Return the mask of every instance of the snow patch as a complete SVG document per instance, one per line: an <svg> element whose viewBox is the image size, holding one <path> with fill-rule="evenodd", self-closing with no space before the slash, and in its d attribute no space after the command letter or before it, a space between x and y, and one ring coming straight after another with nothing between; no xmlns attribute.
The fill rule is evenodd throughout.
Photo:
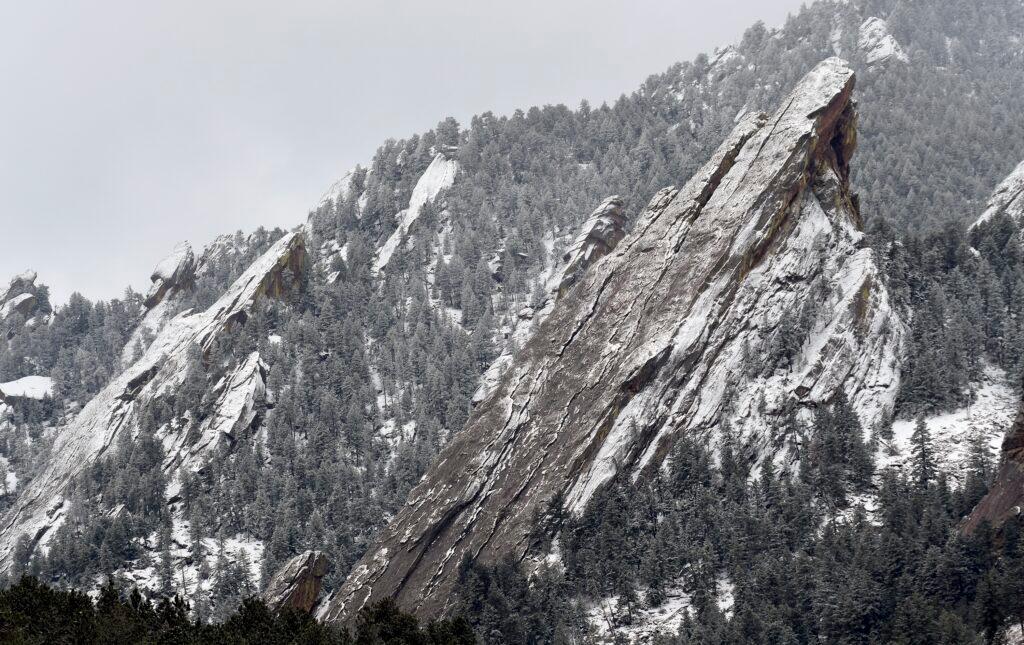
<svg viewBox="0 0 1024 645"><path fill-rule="evenodd" d="M0 383L0 395L15 398L24 398L40 400L52 396L54 382L52 378L44 376L32 375L34 376L28 376L4 383Z"/></svg>
<svg viewBox="0 0 1024 645"><path fill-rule="evenodd" d="M928 428L935 444L936 457L940 467L954 478L962 478L967 464L969 438L980 435L986 440L994 454L998 454L1003 438L1013 421L1019 406L1019 400L1013 389L1005 372L998 367L986 366L983 372L983 379L972 386L975 390L975 399L972 404L952 411L925 417L924 421ZM916 419L899 419L892 424L893 438L890 444L882 447L882 454L878 456L880 465L902 467L911 453L910 438L916 425Z"/></svg>

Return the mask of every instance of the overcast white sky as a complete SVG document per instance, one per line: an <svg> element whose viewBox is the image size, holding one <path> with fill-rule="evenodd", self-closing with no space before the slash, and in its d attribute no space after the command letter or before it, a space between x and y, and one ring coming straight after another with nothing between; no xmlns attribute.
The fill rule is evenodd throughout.
<svg viewBox="0 0 1024 645"><path fill-rule="evenodd" d="M151 269L178 241L189 239L197 249L221 232L298 224L328 185L350 167L368 160L385 137L402 137L428 129L449 114L466 123L470 115L489 110L500 114L537 104L611 100L672 63L738 40L745 28L759 19L776 26L799 7L801 0L610 0L402 1L100 0L20 2L0 1L0 283L26 268L36 269L61 303L76 289L92 299L121 296L126 285L145 291Z"/></svg>

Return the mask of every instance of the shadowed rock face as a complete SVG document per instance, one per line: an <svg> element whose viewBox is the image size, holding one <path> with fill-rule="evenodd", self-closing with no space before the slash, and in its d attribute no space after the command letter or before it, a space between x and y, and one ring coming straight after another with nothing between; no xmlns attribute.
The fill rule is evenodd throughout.
<svg viewBox="0 0 1024 645"><path fill-rule="evenodd" d="M261 596L265 603L273 610L289 608L308 613L314 608L319 598L322 580L328 569L329 563L323 552L309 550L289 560L271 579Z"/></svg>
<svg viewBox="0 0 1024 645"><path fill-rule="evenodd" d="M10 570L14 546L21 534L30 536L33 547L47 542L65 518L69 505L65 497L69 482L117 442L123 432L131 436L138 430L139 412L148 402L174 393L184 381L190 352L208 352L218 336L247 319L258 299L280 295L285 289L285 271L299 276L305 265L305 247L302 235L289 232L261 256L205 312L181 314L167 322L145 352L93 398L70 423L59 429L45 469L23 490L0 524L0 573ZM180 470L195 467L222 438L232 441L232 435L253 421L256 403L265 395L265 370L256 352L213 387L218 398L213 412L203 423L195 437L181 429L163 427L156 435L168 449L163 468L173 486L180 483Z"/></svg>
<svg viewBox="0 0 1024 645"><path fill-rule="evenodd" d="M682 433L715 442L726 419L752 459L785 459L798 449L798 438L779 434L784 416L794 409L805 418L844 389L866 427L890 416L898 384L898 358L906 328L890 307L869 248L863 243L856 203L848 188L849 161L855 147L856 113L851 98L854 76L844 61L830 58L808 73L774 115L751 115L742 121L705 166L682 189L659 192L627 238L585 272L540 325L462 431L449 444L319 617L329 621L348 621L363 605L392 595L402 607L428 619L449 608L463 557L490 563L509 555L522 559L530 555L531 518L555 496L564 493L570 511L579 512L597 489L619 469L641 478L661 463ZM780 361L765 361L781 332L800 326L803 340Z"/></svg>

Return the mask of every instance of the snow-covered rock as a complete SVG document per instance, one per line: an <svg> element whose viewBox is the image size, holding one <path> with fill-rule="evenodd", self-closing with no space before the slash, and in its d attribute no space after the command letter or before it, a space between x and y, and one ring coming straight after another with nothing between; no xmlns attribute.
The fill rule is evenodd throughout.
<svg viewBox="0 0 1024 645"><path fill-rule="evenodd" d="M625 236L626 215L623 211L623 201L618 195L607 198L594 210L585 223L579 235L562 258L565 266L558 288L558 297L563 296L568 290L592 264L612 251Z"/></svg>
<svg viewBox="0 0 1024 645"><path fill-rule="evenodd" d="M0 400L7 398L24 398L40 400L52 395L53 391L53 379L46 376L33 375L24 377L5 383L0 383Z"/></svg>
<svg viewBox="0 0 1024 645"><path fill-rule="evenodd" d="M806 75L775 115L747 115L699 173L670 198L660 193L617 249L589 269L543 320L489 395L474 411L465 429L453 438L411 494L408 503L381 534L321 615L327 620L345 621L368 602L392 595L406 609L428 618L444 613L451 600L464 556L490 563L507 556L526 557L534 512L562 493L572 511L580 511L595 490L619 469L641 478L661 465L678 436L689 435L716 442L726 421L755 459L789 457L798 438L779 434L790 409L806 417L844 390L867 428L883 423L891 415L899 382L899 357L907 328L894 311L862 232L855 199L849 192L849 161L856 145L853 74L845 62L832 57ZM784 359L765 360L785 336L793 337Z"/></svg>
<svg viewBox="0 0 1024 645"><path fill-rule="evenodd" d="M185 312L168 322L142 356L128 367L93 398L70 423L58 430L47 466L21 493L0 524L0 573L10 569L14 544L21 535L28 534L36 545L45 544L63 520L68 506L64 492L74 476L96 460L125 433L136 433L140 412L147 402L172 394L185 380L190 355L197 351L205 356L218 336L247 319L255 303L265 296L275 297L283 293L285 268L297 275L303 270L305 259L304 238L296 233L289 233L277 241L242 274L208 310L197 313ZM221 393L217 409L200 434L207 447L215 444L209 437L229 433L250 418L252 403L262 392L262 375L258 356L251 356L236 371L217 386ZM169 479L177 479L179 465L193 463L202 448L185 437L173 436L174 429L163 429L165 446L175 447L166 455Z"/></svg>
<svg viewBox="0 0 1024 645"><path fill-rule="evenodd" d="M858 34L858 46L869 65L873 65L893 60L906 63L909 59L900 44L891 33L888 25L885 20L877 17L870 17L861 24Z"/></svg>
<svg viewBox="0 0 1024 645"><path fill-rule="evenodd" d="M331 184L322 196L317 207L322 207L330 203L335 203L344 199L350 190L355 172L355 170L348 170L342 177Z"/></svg>
<svg viewBox="0 0 1024 645"><path fill-rule="evenodd" d="M201 422L198 432L198 438L192 438L183 433L170 431L165 427L162 434L165 439L167 459L165 470L175 471L184 468L195 472L200 466L204 457L223 440L233 444L244 430L252 425L258 413L259 404L265 400L267 367L262 363L258 352L252 352L246 360L219 381L211 390L217 397L212 413Z"/></svg>
<svg viewBox="0 0 1024 645"><path fill-rule="evenodd" d="M5 320L16 312L26 316L30 315L35 308L37 303L37 299L35 295L30 293L22 293L12 297L0 306L0 321Z"/></svg>
<svg viewBox="0 0 1024 645"><path fill-rule="evenodd" d="M992 194L983 213L973 225L976 226L991 219L999 214L1005 214L1019 224L1024 222L1024 160L997 186Z"/></svg>
<svg viewBox="0 0 1024 645"><path fill-rule="evenodd" d="M443 153L437 153L431 163L420 177L413 189L408 207L397 214L398 225L395 230L378 250L373 265L374 272L379 272L384 269L418 217L424 204L437 198L441 191L451 187L454 183L458 169L457 161L447 158Z"/></svg>
<svg viewBox="0 0 1024 645"><path fill-rule="evenodd" d="M152 284L145 300L146 307L151 309L162 301L172 289L180 289L188 286L194 278L196 263L195 257L191 247L188 242L183 242L174 247L171 253L158 263L150 277Z"/></svg>
<svg viewBox="0 0 1024 645"><path fill-rule="evenodd" d="M33 289L37 278L36 272L27 269L26 271L13 277L10 281L8 287L0 299L0 303L4 303L10 300L13 296Z"/></svg>

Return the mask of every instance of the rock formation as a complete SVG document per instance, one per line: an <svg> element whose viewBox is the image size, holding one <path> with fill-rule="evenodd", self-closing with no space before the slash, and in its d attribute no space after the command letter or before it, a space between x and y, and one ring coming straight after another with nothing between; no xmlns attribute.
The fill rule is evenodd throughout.
<svg viewBox="0 0 1024 645"><path fill-rule="evenodd" d="M151 309L161 302L172 289L180 289L189 287L194 278L196 267L196 260L191 247L187 242L183 242L175 247L173 251L156 266L150 278L152 285L145 299L144 303L147 308Z"/></svg>
<svg viewBox="0 0 1024 645"><path fill-rule="evenodd" d="M37 274L31 270L13 277L0 300L0 323L16 313L28 318L35 311L38 305L35 282Z"/></svg>
<svg viewBox="0 0 1024 645"><path fill-rule="evenodd" d="M454 184L458 169L458 162L439 152L435 154L434 159L419 178L413 189L408 207L396 215L398 226L380 248L374 260L373 269L376 274L386 268L395 252L408 234L425 204L437 198L441 191L449 188Z"/></svg>
<svg viewBox="0 0 1024 645"><path fill-rule="evenodd" d="M318 602L321 589L322 579L328 570L329 564L325 555L319 551L309 550L294 557L278 570L268 583L261 596L265 603L273 610L289 608L308 613L312 611Z"/></svg>
<svg viewBox="0 0 1024 645"><path fill-rule="evenodd" d="M899 43L891 33L886 21L877 17L870 17L861 24L858 34L858 46L870 66L894 60L905 63L909 60Z"/></svg>
<svg viewBox="0 0 1024 645"><path fill-rule="evenodd" d="M562 493L571 512L580 512L595 490L620 469L640 478L663 462L677 437L685 434L715 443L726 420L749 458L786 460L799 453L800 437L782 434L782 419L792 410L805 418L844 390L866 428L890 416L899 380L898 361L906 327L893 310L861 231L856 197L849 193L849 162L856 144L853 72L835 57L822 62L802 80L774 115L746 115L708 163L680 191L661 191L616 250L588 270L542 322L490 394L475 409L465 429L450 442L409 497L409 501L363 557L319 617L331 621L347 621L365 604L390 596L425 619L445 613L451 601L463 557L486 562L529 554L533 514Z"/></svg>
<svg viewBox="0 0 1024 645"><path fill-rule="evenodd" d="M22 535L30 535L34 545L46 542L69 510L65 492L73 477L114 445L121 434L137 432L139 411L151 400L173 394L185 379L188 358L194 348L205 355L219 335L247 319L255 303L264 296L276 296L283 293L285 268L298 276L305 268L305 249L303 236L290 232L276 242L243 273L208 310L198 313L186 312L170 320L161 330L144 354L117 376L86 405L70 423L58 430L47 466L21 494L0 525L0 573L9 570L15 541ZM197 457L216 444L215 440L251 422L255 403L263 394L263 373L258 355L253 355L216 386L219 397L216 412L205 421L197 438L175 428L164 426L157 434L168 449L165 465L172 487L180 485L177 476L181 468L196 463Z"/></svg>
<svg viewBox="0 0 1024 645"><path fill-rule="evenodd" d="M1005 214L1019 224L1024 223L1024 161L1022 161L999 185L992 194L988 202L985 210L975 223L975 226L991 219L999 214Z"/></svg>
<svg viewBox="0 0 1024 645"><path fill-rule="evenodd" d="M586 269L599 259L612 251L625 236L626 219L621 198L617 196L611 196L604 200L587 219L580 234L562 258L565 266L557 291L558 297L562 297L579 278Z"/></svg>

